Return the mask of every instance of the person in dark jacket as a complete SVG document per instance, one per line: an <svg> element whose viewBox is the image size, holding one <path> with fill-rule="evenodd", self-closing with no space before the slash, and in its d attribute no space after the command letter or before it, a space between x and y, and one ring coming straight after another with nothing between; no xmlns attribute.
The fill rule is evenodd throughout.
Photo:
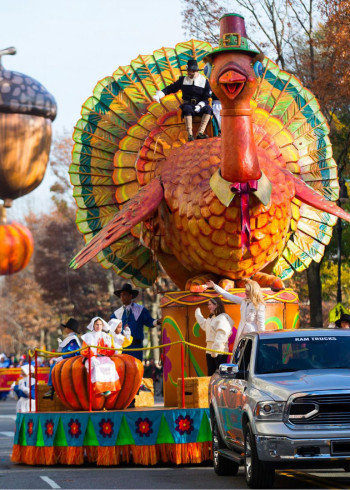
<svg viewBox="0 0 350 490"><path fill-rule="evenodd" d="M142 305L132 302L138 295L138 290L133 289L131 285L126 283L121 289L114 291L115 295L120 298L123 306L119 308L111 315L111 319L116 318L122 321L123 331L127 327L129 327L131 331L131 335L133 339L132 344L125 348L125 353L132 355L142 361L143 357L143 351L133 351L132 349L143 347L144 334L143 329L144 325L151 328L161 324L161 320L153 319L147 309Z"/></svg>
<svg viewBox="0 0 350 490"><path fill-rule="evenodd" d="M81 348L81 344L80 340L77 335L80 333L79 324L74 318L70 318L66 324L61 324L64 330L65 338L62 340L58 339L59 345L58 352L63 353L61 357L52 359L52 363L51 363L48 383L49 389L43 396L44 399L49 399L53 400L55 390L52 384L52 371L56 363L63 359L79 355L79 352L74 352Z"/></svg>
<svg viewBox="0 0 350 490"><path fill-rule="evenodd" d="M172 84L167 86L161 91L157 91L153 98L158 102L166 95L175 93L182 90L182 102L181 106L183 116L188 134L188 141L194 141L192 125L192 120L193 116L198 115L202 116L201 123L197 135L197 139L201 139L209 137L204 133L212 114L212 109L209 103L209 99L212 93L208 80L204 76L199 73L199 68L197 62L191 58L187 65L187 76L180 76L178 80Z"/></svg>

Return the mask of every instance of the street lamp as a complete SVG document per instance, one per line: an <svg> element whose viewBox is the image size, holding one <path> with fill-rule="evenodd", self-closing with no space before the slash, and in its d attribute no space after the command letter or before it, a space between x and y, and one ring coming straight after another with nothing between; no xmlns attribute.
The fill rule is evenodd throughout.
<svg viewBox="0 0 350 490"><path fill-rule="evenodd" d="M342 302L341 279L341 266L342 244L342 222L341 218L338 218L337 227L338 236L337 253L338 276L337 287L337 304ZM341 203L344 203L349 198L344 178L341 175L339 178L339 187L340 185L339 194L339 205L341 208Z"/></svg>

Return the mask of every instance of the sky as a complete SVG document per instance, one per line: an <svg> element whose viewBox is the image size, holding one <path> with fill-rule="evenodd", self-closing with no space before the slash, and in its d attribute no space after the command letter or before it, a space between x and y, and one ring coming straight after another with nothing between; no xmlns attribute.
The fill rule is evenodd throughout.
<svg viewBox="0 0 350 490"><path fill-rule="evenodd" d="M12 46L17 47L17 54L13 56L3 56L2 61L4 68L26 74L42 83L48 91L54 95L58 108L58 115L53 124L53 136L57 137L64 132L73 133L74 124L79 120L82 103L90 96L98 80L110 75L121 65L126 65L140 54L150 54L161 47L172 47L188 38L183 32L181 24L181 0L146 0L60 0L56 2L48 0L0 0L0 50ZM43 182L37 189L27 196L15 201L13 209L9 213L9 217L15 219L29 209L37 210L48 197L48 189L53 179L48 172Z"/></svg>

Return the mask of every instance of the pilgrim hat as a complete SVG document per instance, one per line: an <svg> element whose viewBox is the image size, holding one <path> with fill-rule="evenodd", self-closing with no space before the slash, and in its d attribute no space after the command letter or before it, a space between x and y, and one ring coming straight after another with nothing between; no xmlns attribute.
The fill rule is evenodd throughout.
<svg viewBox="0 0 350 490"><path fill-rule="evenodd" d="M244 52L256 56L259 52L251 49L250 50L245 27L245 20L241 15L233 13L224 14L220 19L220 35L219 46L213 49L210 55L222 52L233 51L239 51Z"/></svg>
<svg viewBox="0 0 350 490"><path fill-rule="evenodd" d="M131 294L133 298L137 298L135 297L140 293L136 290L134 288L133 290L131 285L127 283L125 283L121 289L117 290L114 291L114 294L119 297L122 292L127 292Z"/></svg>
<svg viewBox="0 0 350 490"><path fill-rule="evenodd" d="M77 333L80 333L79 324L74 318L70 318L67 322L66 324L61 323L61 327L70 329L71 330Z"/></svg>
<svg viewBox="0 0 350 490"><path fill-rule="evenodd" d="M187 65L187 70L195 71L199 71L199 69L197 61L193 59L189 59Z"/></svg>
<svg viewBox="0 0 350 490"><path fill-rule="evenodd" d="M350 315L345 313L342 313L341 317L335 322L335 325L339 328L341 328L341 323L342 321L349 322L350 324Z"/></svg>

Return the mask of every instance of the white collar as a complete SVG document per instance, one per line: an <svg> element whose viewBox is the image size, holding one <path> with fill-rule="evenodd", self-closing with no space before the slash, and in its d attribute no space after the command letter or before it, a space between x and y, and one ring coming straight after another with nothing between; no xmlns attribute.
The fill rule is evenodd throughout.
<svg viewBox="0 0 350 490"><path fill-rule="evenodd" d="M136 321L137 321L144 307L142 305L135 303L131 303L131 305L128 305L130 308ZM125 310L124 305L114 311L114 315L115 315L117 319L122 319L123 314Z"/></svg>

